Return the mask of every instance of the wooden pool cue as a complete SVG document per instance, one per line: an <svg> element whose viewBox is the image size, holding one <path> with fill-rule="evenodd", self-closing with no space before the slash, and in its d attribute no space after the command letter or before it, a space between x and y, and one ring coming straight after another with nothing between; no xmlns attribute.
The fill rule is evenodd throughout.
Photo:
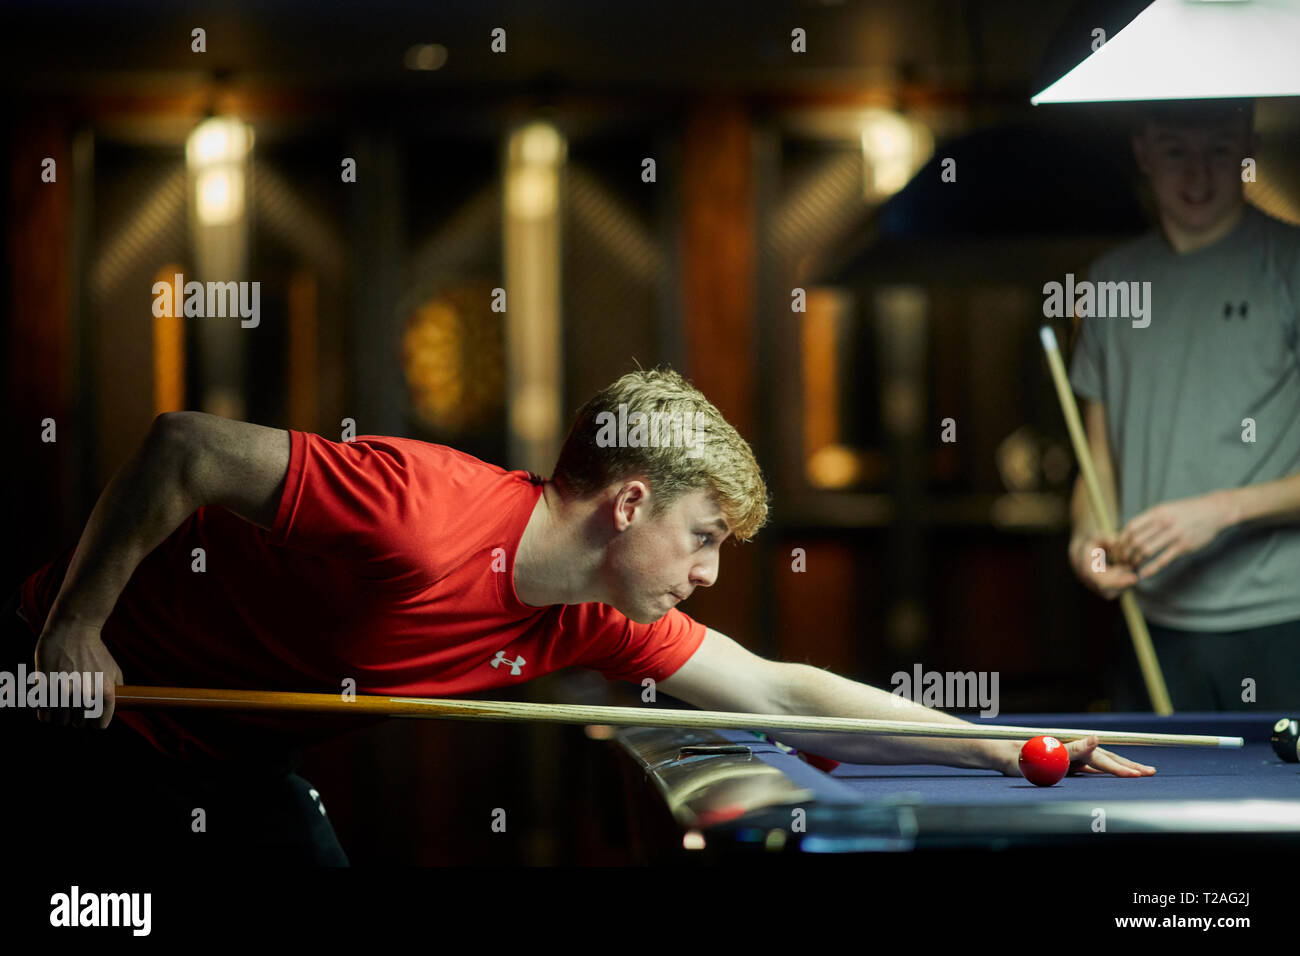
<svg viewBox="0 0 1300 956"><path fill-rule="evenodd" d="M1240 748L1244 743L1241 737L1034 728L976 723L955 724L779 714L775 715L673 709L360 695L346 699L340 694L279 692L123 685L115 689L116 706L126 709L167 708L234 711L282 712L422 718L711 729L783 730L801 732L841 732L895 736L1025 740L1032 736L1051 735L1064 742L1096 736L1101 744Z"/></svg>
<svg viewBox="0 0 1300 956"><path fill-rule="evenodd" d="M1091 505L1100 530L1108 536L1116 534L1116 522L1104 498L1080 416L1053 330L1047 326L1040 328L1040 336L1079 466L1087 488ZM1133 589L1126 589L1120 594L1119 601L1152 705L1158 715L1171 715L1173 710L1164 679Z"/></svg>

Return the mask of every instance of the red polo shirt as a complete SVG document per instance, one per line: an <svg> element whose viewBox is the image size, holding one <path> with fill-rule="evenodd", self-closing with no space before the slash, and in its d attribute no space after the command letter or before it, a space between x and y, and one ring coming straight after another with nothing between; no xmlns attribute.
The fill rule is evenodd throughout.
<svg viewBox="0 0 1300 956"><path fill-rule="evenodd" d="M271 529L262 530L220 507L201 508L141 562L103 628L103 638L130 684L338 692L352 679L358 692L407 696L454 696L516 684L571 665L593 668L611 679L663 679L673 674L701 644L706 628L675 609L651 625L637 624L606 604L525 606L515 592L513 574L516 548L543 487L526 472L505 470L447 447L408 439L366 436L345 444L293 430L286 485ZM319 716L192 713L120 710L118 716L168 754L226 756L327 734L343 727L338 718ZM24 614L39 632L67 569L70 551L26 580L21 591Z"/></svg>

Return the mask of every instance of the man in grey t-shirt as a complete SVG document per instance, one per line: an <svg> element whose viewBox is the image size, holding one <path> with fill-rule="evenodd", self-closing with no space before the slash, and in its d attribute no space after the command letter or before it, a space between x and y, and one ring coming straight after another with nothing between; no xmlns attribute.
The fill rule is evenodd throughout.
<svg viewBox="0 0 1300 956"><path fill-rule="evenodd" d="M1071 369L1072 386L1085 401L1084 418L1098 471L1122 529L1112 538L1099 534L1083 489L1076 488L1070 561L1080 579L1107 598L1134 586L1177 709L1285 708L1300 705L1300 356L1300 232L1243 202L1242 162L1253 154L1250 106L1213 100L1145 109L1133 141L1138 164L1151 185L1161 228L1100 258L1089 273L1091 283L1123 283L1135 294L1149 290L1140 315L1083 318Z"/></svg>

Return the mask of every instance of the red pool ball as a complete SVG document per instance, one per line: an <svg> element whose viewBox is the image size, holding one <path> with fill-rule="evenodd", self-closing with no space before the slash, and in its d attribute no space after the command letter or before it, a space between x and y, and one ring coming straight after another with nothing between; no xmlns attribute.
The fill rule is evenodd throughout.
<svg viewBox="0 0 1300 956"><path fill-rule="evenodd" d="M1048 736L1036 736L1023 745L1019 758L1019 767L1024 778L1038 786L1052 786L1061 780L1069 770L1070 760L1066 746L1054 737Z"/></svg>

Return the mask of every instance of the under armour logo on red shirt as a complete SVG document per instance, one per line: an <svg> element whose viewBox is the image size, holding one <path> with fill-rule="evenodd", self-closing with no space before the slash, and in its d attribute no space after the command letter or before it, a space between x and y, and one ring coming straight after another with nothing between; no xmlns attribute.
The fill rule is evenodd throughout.
<svg viewBox="0 0 1300 956"><path fill-rule="evenodd" d="M508 664L511 668L512 677L521 675L521 667L528 662L521 656L511 661L505 657L505 651L499 649L496 653L490 663L493 668L497 668L503 664Z"/></svg>

